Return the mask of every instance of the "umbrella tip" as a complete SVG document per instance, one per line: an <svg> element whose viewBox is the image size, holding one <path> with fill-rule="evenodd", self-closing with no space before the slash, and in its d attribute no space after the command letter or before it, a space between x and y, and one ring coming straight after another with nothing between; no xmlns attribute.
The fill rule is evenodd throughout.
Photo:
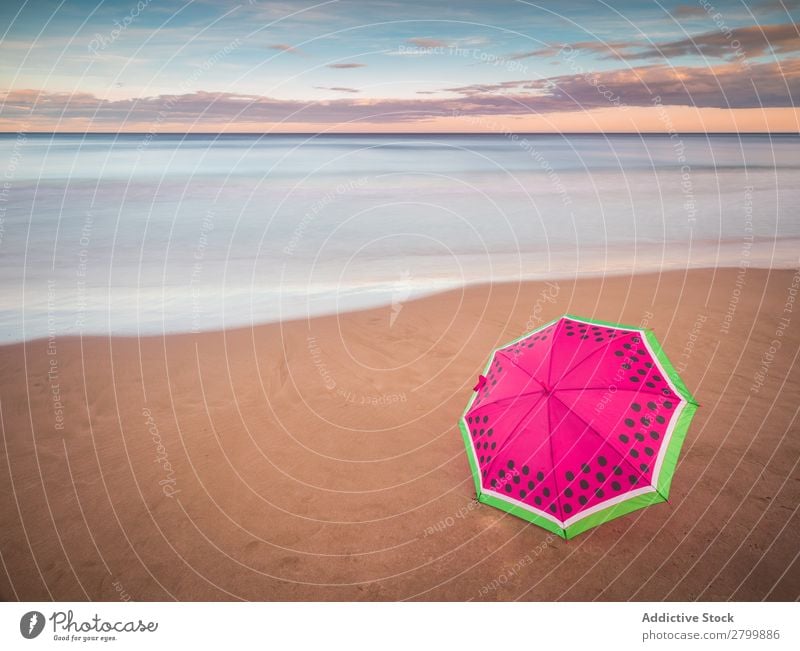
<svg viewBox="0 0 800 651"><path fill-rule="evenodd" d="M483 375L479 375L478 381L476 385L473 387L473 391L477 392L481 390L486 383L487 381L486 377Z"/></svg>

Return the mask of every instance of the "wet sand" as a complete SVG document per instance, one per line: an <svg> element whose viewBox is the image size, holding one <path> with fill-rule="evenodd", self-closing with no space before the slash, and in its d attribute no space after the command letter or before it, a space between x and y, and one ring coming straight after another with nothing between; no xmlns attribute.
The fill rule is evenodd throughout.
<svg viewBox="0 0 800 651"><path fill-rule="evenodd" d="M98 337L41 340L0 348L0 409L3 443L0 449L0 597L6 600L386 600L409 599L438 600L793 600L800 597L800 427L797 419L800 390L800 305L789 303L795 272L727 269L476 287L369 311L227 331L142 338ZM701 407L688 433L669 501L628 515L566 542L533 525L476 502L457 421L491 349L552 318L565 313L652 327Z"/></svg>

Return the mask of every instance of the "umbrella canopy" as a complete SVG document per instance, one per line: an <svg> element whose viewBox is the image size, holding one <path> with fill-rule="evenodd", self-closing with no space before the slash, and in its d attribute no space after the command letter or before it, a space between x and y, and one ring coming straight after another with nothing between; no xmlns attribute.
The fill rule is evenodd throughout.
<svg viewBox="0 0 800 651"><path fill-rule="evenodd" d="M566 538L640 508L667 500L681 445L697 405L650 330L565 315L494 351L476 387L460 424L479 500L520 517Z"/></svg>

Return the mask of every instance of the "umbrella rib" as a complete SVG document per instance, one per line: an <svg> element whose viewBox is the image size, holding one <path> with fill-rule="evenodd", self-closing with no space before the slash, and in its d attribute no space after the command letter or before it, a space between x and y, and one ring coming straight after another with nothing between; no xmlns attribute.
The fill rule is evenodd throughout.
<svg viewBox="0 0 800 651"><path fill-rule="evenodd" d="M622 462L629 466L639 479L645 479L646 484L658 492L657 487L652 485L644 476L640 470L634 467L624 454L619 451L608 439L604 437L590 424L569 406L554 395L550 394L552 398L559 401L567 410L577 418L598 438L603 442L607 444L618 453L619 453L622 459Z"/></svg>
<svg viewBox="0 0 800 651"><path fill-rule="evenodd" d="M548 442L550 453L551 467L553 475L553 480L558 511L560 521L562 530L564 530L564 524L565 520L560 498L561 494L558 485L557 475L554 457L553 446L552 440L553 436L551 421L551 405L548 399L547 408L548 438Z"/></svg>
<svg viewBox="0 0 800 651"><path fill-rule="evenodd" d="M551 340L552 342L549 352L547 382L549 386L552 386L552 363L554 352L556 337L559 329L565 321L562 317L555 326Z"/></svg>
<svg viewBox="0 0 800 651"><path fill-rule="evenodd" d="M601 346L590 352L574 365L569 368L559 379L558 382L562 381L574 371L582 364L595 354L605 350L613 343L615 343L623 339L627 336L631 336L637 334L641 335L640 331L632 331L626 335L609 341Z"/></svg>
<svg viewBox="0 0 800 651"><path fill-rule="evenodd" d="M660 396L664 395L660 391L656 390L645 389L643 386L638 388L616 388L616 392L623 391L651 396ZM552 390L554 391L610 391L608 386L603 387L557 387ZM679 394L677 394L677 400L683 402L689 402Z"/></svg>
<svg viewBox="0 0 800 651"><path fill-rule="evenodd" d="M516 395L498 399L493 401L491 400L491 396L489 396L490 399L482 403L475 409L479 409L490 406L496 406L501 405L505 406L503 403L507 401L514 401L528 396L542 393L543 389L532 391Z"/></svg>
<svg viewBox="0 0 800 651"><path fill-rule="evenodd" d="M540 385L543 389L545 388L541 381L534 376L531 372L521 366L506 352L501 350L496 355L501 356L510 362L513 366L521 371L526 374Z"/></svg>

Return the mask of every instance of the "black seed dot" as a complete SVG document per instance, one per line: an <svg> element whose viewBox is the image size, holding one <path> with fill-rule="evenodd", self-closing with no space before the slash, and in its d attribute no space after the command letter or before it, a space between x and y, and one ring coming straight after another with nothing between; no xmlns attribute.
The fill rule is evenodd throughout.
<svg viewBox="0 0 800 651"><path fill-rule="evenodd" d="M579 497L578 500L581 505L585 505L587 502L588 501L586 497L582 495L582 496Z"/></svg>
<svg viewBox="0 0 800 651"><path fill-rule="evenodd" d="M588 481L584 480L581 480L579 484L581 488L585 490L588 489L589 485Z"/></svg>
<svg viewBox="0 0 800 651"><path fill-rule="evenodd" d="M483 416L483 423L487 423L489 419L487 415Z"/></svg>
<svg viewBox="0 0 800 651"><path fill-rule="evenodd" d="M492 450L494 450L496 447L496 442L492 442L490 448Z"/></svg>
<svg viewBox="0 0 800 651"><path fill-rule="evenodd" d="M643 463L638 467L644 472L648 472L649 468L649 467L647 464Z"/></svg>
<svg viewBox="0 0 800 651"><path fill-rule="evenodd" d="M599 456L597 460L598 464L602 467L606 465L607 463L607 461L605 457L603 456Z"/></svg>
<svg viewBox="0 0 800 651"><path fill-rule="evenodd" d="M633 411L638 412L641 410L641 405L640 405L637 403L632 403L631 408Z"/></svg>
<svg viewBox="0 0 800 651"><path fill-rule="evenodd" d="M487 431L487 435L491 437L493 434L493 428L491 428Z"/></svg>
<svg viewBox="0 0 800 651"><path fill-rule="evenodd" d="M629 343L625 343L624 345L623 343L623 348L625 348L627 350L631 349L631 345Z"/></svg>
<svg viewBox="0 0 800 651"><path fill-rule="evenodd" d="M480 463L484 463L485 459L484 460L484 456L480 456Z"/></svg>
<svg viewBox="0 0 800 651"><path fill-rule="evenodd" d="M654 375L652 376L655 381L660 381L662 380L661 376L657 375Z"/></svg>
<svg viewBox="0 0 800 651"><path fill-rule="evenodd" d="M647 372L643 369L638 369L637 372L640 375L644 376L646 373Z"/></svg>
<svg viewBox="0 0 800 651"><path fill-rule="evenodd" d="M654 365L650 362L645 362L645 366L648 368L652 368L653 366Z"/></svg>
<svg viewBox="0 0 800 651"><path fill-rule="evenodd" d="M638 450L635 449L631 449L630 451L630 455L634 458L638 458L639 454Z"/></svg>
<svg viewBox="0 0 800 651"><path fill-rule="evenodd" d="M625 425L629 427L633 427L635 423L634 422L632 419L628 418L627 417L624 421Z"/></svg>
<svg viewBox="0 0 800 651"><path fill-rule="evenodd" d="M527 494L528 493L524 490L520 490L519 494L521 499L524 499Z"/></svg>
<svg viewBox="0 0 800 651"><path fill-rule="evenodd" d="M621 467L617 465L618 466L614 466L613 470L614 474L618 476L622 474L623 471L622 471Z"/></svg>
<svg viewBox="0 0 800 651"><path fill-rule="evenodd" d="M650 437L655 440L658 440L659 438L659 434L657 431L653 430L654 431L650 431Z"/></svg>
<svg viewBox="0 0 800 651"><path fill-rule="evenodd" d="M566 488L564 491L564 495L569 498L573 496L573 490L570 488Z"/></svg>
<svg viewBox="0 0 800 651"><path fill-rule="evenodd" d="M471 423L472 423L472 419L473 420L471 416L469 417L468 418L468 422Z"/></svg>
<svg viewBox="0 0 800 651"><path fill-rule="evenodd" d="M542 481L544 478L544 473L541 471L539 471L536 476L537 480Z"/></svg>
<svg viewBox="0 0 800 651"><path fill-rule="evenodd" d="M480 429L479 432L480 435L483 436L485 431L484 429Z"/></svg>
<svg viewBox="0 0 800 651"><path fill-rule="evenodd" d="M506 484L505 487L505 491L508 493L510 493L512 489L511 485L510 484Z"/></svg>
<svg viewBox="0 0 800 651"><path fill-rule="evenodd" d="M507 463L507 467L511 470L513 470L515 465L513 460L509 460Z"/></svg>
<svg viewBox="0 0 800 651"><path fill-rule="evenodd" d="M631 366L629 363L623 363L621 366L623 369L628 370L632 367Z"/></svg>
<svg viewBox="0 0 800 651"><path fill-rule="evenodd" d="M513 481L515 484L519 484L521 480L518 474L513 477Z"/></svg>
<svg viewBox="0 0 800 651"><path fill-rule="evenodd" d="M557 509L555 504L553 503L554 504L550 504L549 509L551 512L552 513L556 513L556 511Z"/></svg>
<svg viewBox="0 0 800 651"><path fill-rule="evenodd" d="M505 471L504 469L500 469L498 473L501 479L505 477Z"/></svg>
<svg viewBox="0 0 800 651"><path fill-rule="evenodd" d="M640 420L641 423L646 427L648 427L649 426L651 421L650 420L648 417L642 417Z"/></svg>
<svg viewBox="0 0 800 651"><path fill-rule="evenodd" d="M550 493L550 492L549 488L545 487L542 491L545 497L549 497Z"/></svg>
<svg viewBox="0 0 800 651"><path fill-rule="evenodd" d="M631 381L635 383L639 382L639 378L635 376L631 376L630 379Z"/></svg>
<svg viewBox="0 0 800 651"><path fill-rule="evenodd" d="M492 487L496 487L497 485L497 481L496 479L492 479L491 481L491 485Z"/></svg>
<svg viewBox="0 0 800 651"><path fill-rule="evenodd" d="M583 465L582 463L582 472L587 473L588 473L592 470L591 469L589 465L584 463Z"/></svg>
<svg viewBox="0 0 800 651"><path fill-rule="evenodd" d="M604 482L606 478L604 474L605 473L599 472L595 474L598 481L599 482Z"/></svg>
<svg viewBox="0 0 800 651"><path fill-rule="evenodd" d="M673 405L672 402L668 401L664 401L663 405L664 405L665 408L670 409L674 406Z"/></svg>
<svg viewBox="0 0 800 651"><path fill-rule="evenodd" d="M522 467L522 471L523 475L528 475L529 473L529 468L526 464Z"/></svg>
<svg viewBox="0 0 800 651"><path fill-rule="evenodd" d="M637 476L632 474L633 475L629 475L629 481L631 484L635 484L638 482L638 478Z"/></svg>
<svg viewBox="0 0 800 651"><path fill-rule="evenodd" d="M653 456L654 452L654 450L650 447L645 447L644 449L645 453L649 456Z"/></svg>
<svg viewBox="0 0 800 651"><path fill-rule="evenodd" d="M624 443L628 443L630 439L629 438L626 434L620 434L619 437L620 441Z"/></svg>
<svg viewBox="0 0 800 651"><path fill-rule="evenodd" d="M642 442L646 439L645 438L644 436L641 432L637 432L634 436L637 441Z"/></svg>
<svg viewBox="0 0 800 651"><path fill-rule="evenodd" d="M562 508L563 508L564 512L568 514L572 512L572 506L568 504L564 504Z"/></svg>
<svg viewBox="0 0 800 651"><path fill-rule="evenodd" d="M574 478L575 477L573 472L571 471L567 471L565 474L565 476L568 481L572 481Z"/></svg>
<svg viewBox="0 0 800 651"><path fill-rule="evenodd" d="M535 488L535 484L533 481L529 481L527 485L528 486L528 490L532 490Z"/></svg>
<svg viewBox="0 0 800 651"><path fill-rule="evenodd" d="M604 495L604 491L601 489L599 488L595 490L595 494L598 498L602 498Z"/></svg>
<svg viewBox="0 0 800 651"><path fill-rule="evenodd" d="M657 405L654 402L650 401L647 404L648 409L652 411L657 409Z"/></svg>
<svg viewBox="0 0 800 651"><path fill-rule="evenodd" d="M621 486L619 482L615 481L614 480L611 484L612 489L615 491L619 491L621 488Z"/></svg>
<svg viewBox="0 0 800 651"><path fill-rule="evenodd" d="M535 504L537 505L541 505L542 502L541 497L537 496L534 499Z"/></svg>
<svg viewBox="0 0 800 651"><path fill-rule="evenodd" d="M625 354L623 352L618 350L619 351L615 351L615 355L619 357L621 357Z"/></svg>
<svg viewBox="0 0 800 651"><path fill-rule="evenodd" d="M660 424L664 424L665 420L665 419L663 416L659 415L657 416L656 417L656 421Z"/></svg>
<svg viewBox="0 0 800 651"><path fill-rule="evenodd" d="M572 337L570 336L574 336L575 333L570 331L571 332L567 332L566 335Z"/></svg>
<svg viewBox="0 0 800 651"><path fill-rule="evenodd" d="M649 381L645 383L648 388L654 388L655 386L656 385L652 382Z"/></svg>
<svg viewBox="0 0 800 651"><path fill-rule="evenodd" d="M629 357L630 361L634 362L638 362L639 360L639 358L633 355L632 355Z"/></svg>
<svg viewBox="0 0 800 651"><path fill-rule="evenodd" d="M633 343L639 343L641 341L639 337L633 337L632 340Z"/></svg>

